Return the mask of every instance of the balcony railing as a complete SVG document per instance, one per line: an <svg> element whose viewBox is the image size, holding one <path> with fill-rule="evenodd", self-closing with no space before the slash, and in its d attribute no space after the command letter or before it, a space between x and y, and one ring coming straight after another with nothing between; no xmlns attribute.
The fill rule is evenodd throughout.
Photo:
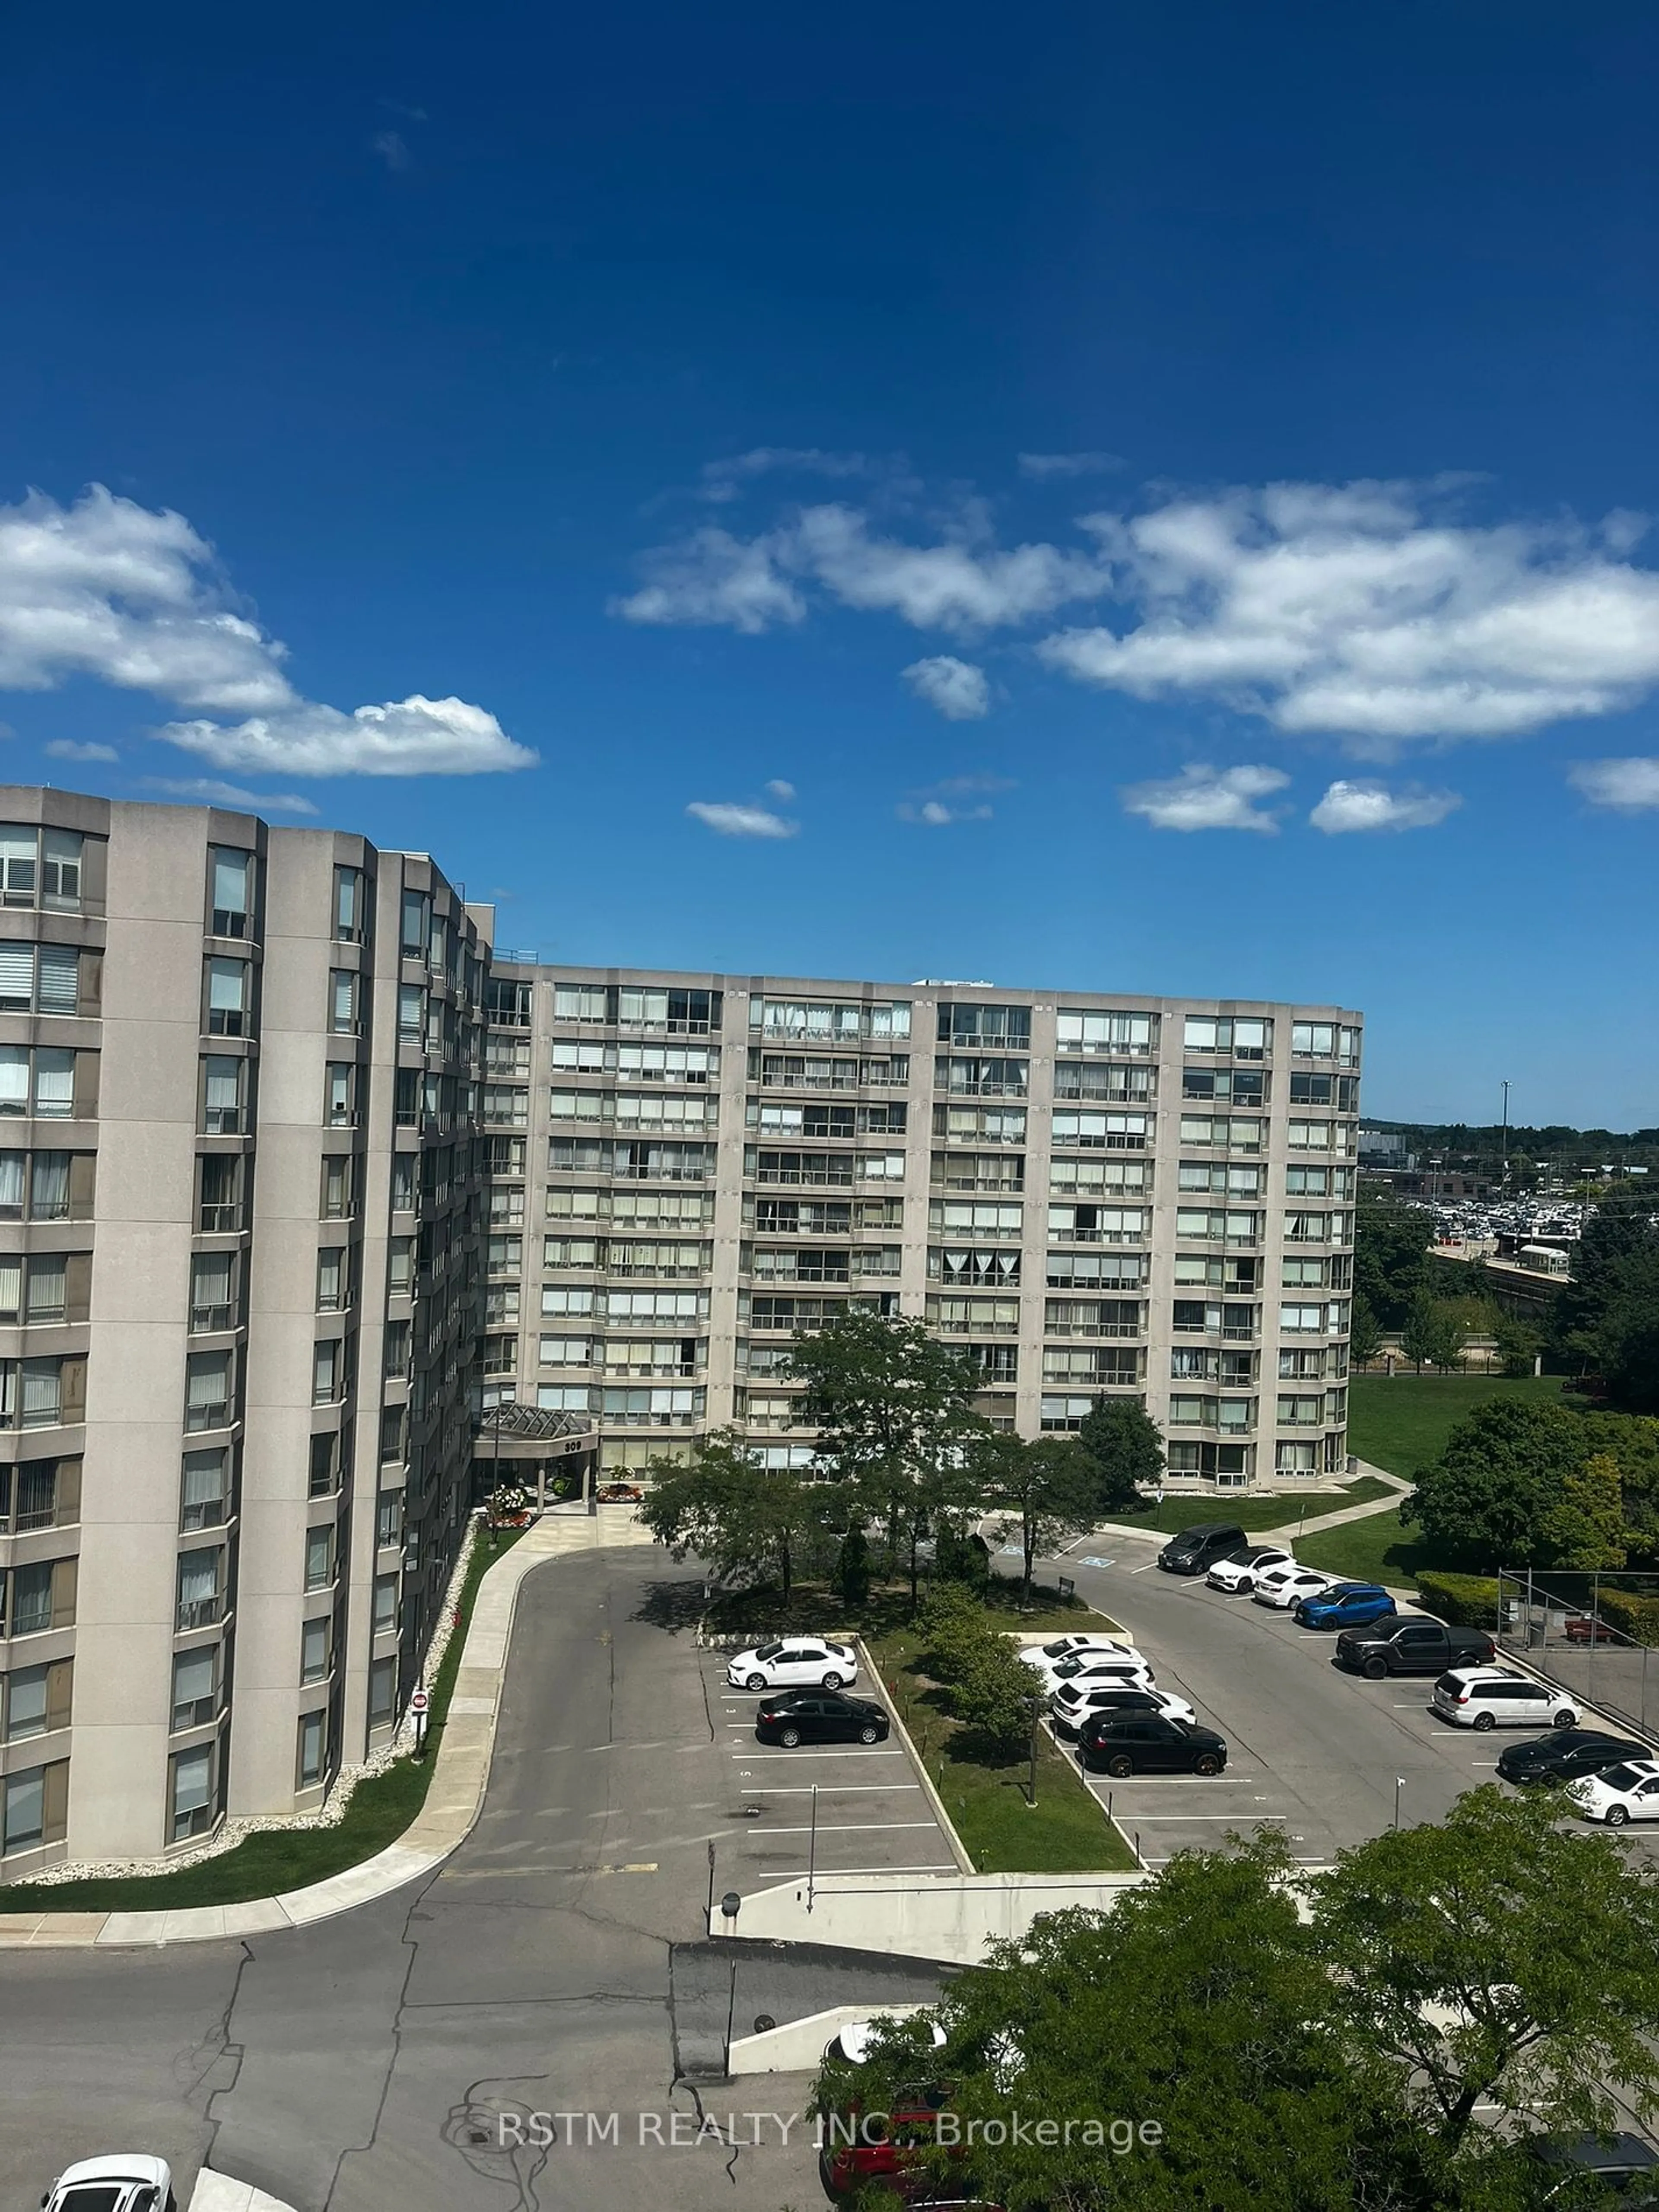
<svg viewBox="0 0 1659 2212"><path fill-rule="evenodd" d="M224 1593L221 1592L205 1597L178 1601L176 1624L179 1633L196 1630L218 1623L223 1616L225 1603Z"/></svg>
<svg viewBox="0 0 1659 2212"><path fill-rule="evenodd" d="M239 1200L223 1204L204 1203L198 1209L199 1234L240 1233L245 1226L243 1201Z"/></svg>
<svg viewBox="0 0 1659 2212"><path fill-rule="evenodd" d="M1146 1322L1119 1322L1096 1324L1079 1322L1063 1323L1044 1322L1043 1334L1046 1338L1079 1338L1093 1340L1131 1340L1146 1334Z"/></svg>
<svg viewBox="0 0 1659 2212"><path fill-rule="evenodd" d="M1075 1243L1108 1244L1120 1246L1145 1246L1149 1241L1149 1233L1146 1230L1127 1231L1051 1227L1048 1233L1048 1243L1051 1247Z"/></svg>

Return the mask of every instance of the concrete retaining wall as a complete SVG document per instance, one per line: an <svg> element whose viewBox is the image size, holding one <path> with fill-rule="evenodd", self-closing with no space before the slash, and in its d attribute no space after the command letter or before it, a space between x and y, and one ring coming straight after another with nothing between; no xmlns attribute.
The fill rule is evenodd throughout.
<svg viewBox="0 0 1659 2212"><path fill-rule="evenodd" d="M814 1885L810 1911L805 1882L782 1885L744 1896L738 1921L728 1922L716 1909L709 1914L709 1934L884 1951L961 1966L981 1962L988 1939L1023 1936L1038 1915L1077 1907L1108 1910L1120 1894L1150 1878L1143 1873L1091 1875L1000 1874L926 1879L896 1875L840 1876Z"/></svg>
<svg viewBox="0 0 1659 2212"><path fill-rule="evenodd" d="M817 2069L827 2043L843 2027L877 2017L902 2019L922 2008L919 2003L905 2002L883 2005L867 2002L828 2008L762 2033L736 2039L728 2046L727 2075L732 2077L774 2072L803 2072Z"/></svg>

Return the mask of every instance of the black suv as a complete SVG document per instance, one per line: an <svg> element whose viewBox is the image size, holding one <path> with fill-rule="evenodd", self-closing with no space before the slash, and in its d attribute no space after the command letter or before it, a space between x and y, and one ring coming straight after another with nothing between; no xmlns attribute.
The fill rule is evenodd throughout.
<svg viewBox="0 0 1659 2212"><path fill-rule="evenodd" d="M1158 1565L1165 1571L1189 1575L1204 1574L1220 1559L1247 1548L1246 1533L1241 1526L1224 1523L1200 1523L1175 1534L1158 1556Z"/></svg>
<svg viewBox="0 0 1659 2212"><path fill-rule="evenodd" d="M1558 1786L1586 1775L1595 1774L1627 1760L1645 1760L1653 1755L1647 1746L1597 1731L1571 1728L1506 1747L1498 1761L1497 1771L1505 1780L1518 1786L1534 1784Z"/></svg>
<svg viewBox="0 0 1659 2212"><path fill-rule="evenodd" d="M1122 1778L1139 1773L1192 1773L1206 1777L1218 1774L1226 1764L1227 1745L1221 1735L1204 1726L1176 1721L1160 1715L1106 1713L1087 1720L1080 1731L1077 1756L1085 1768Z"/></svg>

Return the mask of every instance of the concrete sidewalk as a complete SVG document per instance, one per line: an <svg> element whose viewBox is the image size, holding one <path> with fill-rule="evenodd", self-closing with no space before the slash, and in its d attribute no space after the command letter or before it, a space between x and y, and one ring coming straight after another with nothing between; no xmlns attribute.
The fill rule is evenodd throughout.
<svg viewBox="0 0 1659 2212"><path fill-rule="evenodd" d="M1301 1522L1292 1522L1248 1532L1251 1543L1284 1542L1395 1510L1413 1485L1378 1468L1358 1462L1355 1479L1370 1477L1389 1485L1390 1494L1317 1515ZM1101 1523L1086 1540L1103 1535L1122 1540L1140 1540L1164 1544L1169 1540L1169 1532L1124 1523ZM1225 1499L1218 1496L1215 1502L1217 1520L1225 1518Z"/></svg>
<svg viewBox="0 0 1659 2212"><path fill-rule="evenodd" d="M235 1905L102 1913L0 1913L0 1949L152 1946L234 1938L310 1924L356 1907L434 1871L459 1846L474 1825L486 1788L517 1595L526 1575L546 1561L605 1547L653 1541L629 1507L600 1507L594 1516L547 1515L485 1574L479 1586L428 1790L421 1814L398 1841L356 1867L294 1892Z"/></svg>

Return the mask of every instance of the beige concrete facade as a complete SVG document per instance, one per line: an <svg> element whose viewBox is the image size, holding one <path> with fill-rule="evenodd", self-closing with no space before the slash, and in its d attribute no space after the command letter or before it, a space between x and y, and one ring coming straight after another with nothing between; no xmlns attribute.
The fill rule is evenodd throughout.
<svg viewBox="0 0 1659 2212"><path fill-rule="evenodd" d="M476 1120L487 939L430 860L328 830L272 829L246 814L112 802L13 787L0 793L0 1285L20 1285L0 1312L0 1878L16 1880L53 1863L141 1860L191 1845L227 1816L302 1812L391 1731L412 1686L469 1504L484 1188Z"/></svg>
<svg viewBox="0 0 1659 2212"><path fill-rule="evenodd" d="M1109 994L535 966L501 960L492 968L485 1115L494 1151L487 1389L590 1413L599 1425L601 1470L618 1474L730 1422L786 1464L811 1460L789 1382L771 1376L793 1334L851 1300L926 1319L980 1364L986 1414L1025 1436L1073 1431L1099 1391L1138 1396L1167 1434L1172 1484L1194 1490L1304 1486L1343 1469L1361 1017L1347 1009Z"/></svg>

